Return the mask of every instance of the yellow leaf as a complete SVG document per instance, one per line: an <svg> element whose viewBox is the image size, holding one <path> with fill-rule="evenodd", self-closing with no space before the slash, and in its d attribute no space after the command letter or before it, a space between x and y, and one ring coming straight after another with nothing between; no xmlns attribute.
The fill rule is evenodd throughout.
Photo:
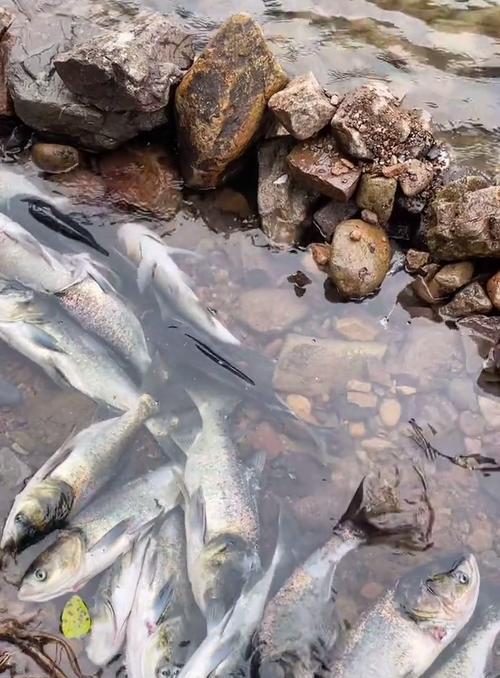
<svg viewBox="0 0 500 678"><path fill-rule="evenodd" d="M90 633L92 623L88 608L83 600L79 596L75 595L67 602L62 612L61 619L61 631L65 638L72 639L82 638Z"/></svg>

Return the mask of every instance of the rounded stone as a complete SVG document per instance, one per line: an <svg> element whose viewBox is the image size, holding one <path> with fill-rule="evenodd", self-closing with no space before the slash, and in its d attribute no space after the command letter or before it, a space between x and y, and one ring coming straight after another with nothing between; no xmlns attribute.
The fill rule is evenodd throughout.
<svg viewBox="0 0 500 678"><path fill-rule="evenodd" d="M382 283L390 267L391 255L391 249L388 237L383 229L358 219L346 220L337 226L332 243L332 250L329 265L329 275L342 296L348 298L362 298L376 291Z"/></svg>
<svg viewBox="0 0 500 678"><path fill-rule="evenodd" d="M386 427L395 427L399 423L401 416L401 406L397 399L392 398L383 399L379 409L379 415L382 422Z"/></svg>
<svg viewBox="0 0 500 678"><path fill-rule="evenodd" d="M489 298L495 309L500 310L500 271L488 280L486 287Z"/></svg>
<svg viewBox="0 0 500 678"><path fill-rule="evenodd" d="M310 400L306 397L302 395L298 394L289 394L286 400L287 404L294 414L300 419L306 421L310 420L312 411L312 406Z"/></svg>
<svg viewBox="0 0 500 678"><path fill-rule="evenodd" d="M35 165L40 169L45 172L53 174L58 174L68 172L79 166L79 155L78 150L70 146L60 144L38 143L33 146L32 153L32 159Z"/></svg>

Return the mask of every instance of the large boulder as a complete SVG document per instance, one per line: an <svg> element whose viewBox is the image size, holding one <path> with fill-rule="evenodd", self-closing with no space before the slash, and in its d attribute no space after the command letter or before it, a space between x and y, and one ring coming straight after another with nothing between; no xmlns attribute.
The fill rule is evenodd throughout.
<svg viewBox="0 0 500 678"><path fill-rule="evenodd" d="M201 188L212 188L220 184L235 161L239 159L253 141L261 126L268 99L287 84L287 77L268 46L261 29L249 15L243 13L232 16L219 30L182 80L176 92L176 109L181 165L185 181L189 186Z"/></svg>
<svg viewBox="0 0 500 678"><path fill-rule="evenodd" d="M382 283L389 269L391 260L391 249L389 240L385 231L378 226L369 224L359 219L350 219L337 226L333 236L330 261L328 267L328 273L341 295L346 298L362 298L376 291Z"/></svg>
<svg viewBox="0 0 500 678"><path fill-rule="evenodd" d="M311 208L318 196L298 185L288 173L287 159L292 143L284 136L264 142L260 147L258 153L258 206L262 229L270 239L277 243L292 244L300 240L305 227L310 221Z"/></svg>
<svg viewBox="0 0 500 678"><path fill-rule="evenodd" d="M178 83L193 61L194 55L193 36L171 18L160 14L142 12L131 21L121 26L119 31L113 29L79 44L55 58L54 65L65 85L81 100L105 111L121 111L154 112L165 108L168 103L172 86Z"/></svg>
<svg viewBox="0 0 500 678"><path fill-rule="evenodd" d="M83 102L68 89L55 69L54 64L57 56L99 34L106 34L102 24L114 26L117 36L122 32L127 33L125 18L125 8L116 14L102 12L100 4L83 0L73 16L70 5L67 12L58 12L60 3L53 1L44 3L44 9L31 14L29 20L14 25L16 40L10 52L7 67L7 79L16 114L29 126L39 131L59 136L85 148L93 150L111 149L134 137L141 131L148 131L164 124L167 120L165 107L154 111L120 110L111 111Z"/></svg>
<svg viewBox="0 0 500 678"><path fill-rule="evenodd" d="M12 38L8 32L13 20L13 15L3 8L0 8L0 116L11 117L14 113L12 102L7 85L6 66L10 49L12 45Z"/></svg>
<svg viewBox="0 0 500 678"><path fill-rule="evenodd" d="M454 261L475 257L500 257L500 186L489 186L487 181L481 177L469 176L451 183L438 191L425 216L424 223L425 234L428 246L435 259Z"/></svg>

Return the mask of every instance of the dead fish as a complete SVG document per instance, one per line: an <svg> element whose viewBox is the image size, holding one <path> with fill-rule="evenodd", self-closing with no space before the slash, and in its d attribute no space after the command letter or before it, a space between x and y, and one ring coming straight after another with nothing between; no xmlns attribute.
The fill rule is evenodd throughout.
<svg viewBox="0 0 500 678"><path fill-rule="evenodd" d="M13 170L4 164L0 168L0 202L4 202L8 205L12 199L18 196L27 196L39 198L56 207L67 208L71 205L67 197L55 194L51 194L50 190L43 190L23 175ZM50 187L50 184L44 183L45 186Z"/></svg>
<svg viewBox="0 0 500 678"><path fill-rule="evenodd" d="M109 252L98 243L90 232L86 228L79 224L75 218L60 211L54 206L42 199L30 197L22 200L28 203L29 212L34 219L56 232L68 238L82 243L90 247L105 256L109 256Z"/></svg>
<svg viewBox="0 0 500 678"><path fill-rule="evenodd" d="M17 387L12 384L1 377L0 378L0 407L10 407L20 405L23 401L23 397L21 393Z"/></svg>
<svg viewBox="0 0 500 678"><path fill-rule="evenodd" d="M125 553L150 529L152 521L175 507L179 493L177 482L171 467L164 466L122 486L115 489L84 509L47 549L36 558L23 577L19 591L19 600L43 602L69 592L78 590L94 577L106 569Z"/></svg>
<svg viewBox="0 0 500 678"><path fill-rule="evenodd" d="M419 475L417 484L412 479L407 489L397 469L383 471L385 475L369 475L363 480L344 515L334 529L332 537L297 567L267 604L259 630L256 636L254 663L258 665L260 678L310 677L323 669L327 654L337 639L338 629L333 581L338 563L352 550L381 538L427 547L432 518L427 502L427 495Z"/></svg>
<svg viewBox="0 0 500 678"><path fill-rule="evenodd" d="M142 395L131 409L120 416L93 424L68 440L35 474L16 498L5 524L0 544L0 548L7 552L18 553L57 527L64 525L71 515L75 515L116 473L116 466L124 450L145 421L158 412L158 405L149 395Z"/></svg>
<svg viewBox="0 0 500 678"><path fill-rule="evenodd" d="M471 553L452 558L443 558L406 574L362 616L347 637L345 647L328 672L329 678L350 678L355 675L361 675L365 678L419 678L456 636L473 615L479 593L480 577L477 561ZM469 673L461 675L469 677Z"/></svg>
<svg viewBox="0 0 500 678"><path fill-rule="evenodd" d="M224 327L211 311L203 305L191 288L186 276L174 261L171 255L180 252L187 254L182 250L177 250L168 246L153 232L143 225L136 223L126 223L118 230L118 237L129 257L138 265L138 286L142 293L151 284L162 308L166 303L194 326L220 341L231 344L240 344L239 340Z"/></svg>

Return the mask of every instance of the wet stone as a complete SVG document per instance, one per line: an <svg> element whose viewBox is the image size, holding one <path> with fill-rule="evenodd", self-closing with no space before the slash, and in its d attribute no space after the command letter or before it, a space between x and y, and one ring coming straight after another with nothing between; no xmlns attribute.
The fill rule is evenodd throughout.
<svg viewBox="0 0 500 678"><path fill-rule="evenodd" d="M487 283L486 287L488 295L492 304L495 309L500 310L500 272L490 278Z"/></svg>
<svg viewBox="0 0 500 678"><path fill-rule="evenodd" d="M386 225L392 213L396 191L397 183L395 179L364 174L361 178L356 196L356 202L359 207L372 211L377 215L378 221L381 226Z"/></svg>
<svg viewBox="0 0 500 678"><path fill-rule="evenodd" d="M423 267L429 264L431 257L429 253L424 251L421 251L413 249L408 249L406 256L406 270L410 273L415 273L421 271Z"/></svg>
<svg viewBox="0 0 500 678"><path fill-rule="evenodd" d="M416 159L412 159L404 163L404 170L398 177L401 189L406 197L413 197L419 194L429 186L433 178L433 168L431 163L420 161Z"/></svg>
<svg viewBox="0 0 500 678"><path fill-rule="evenodd" d="M292 80L285 88L271 97L269 101L269 106L283 126L297 139L302 140L310 138L330 123L335 110L312 72L309 72Z"/></svg>
<svg viewBox="0 0 500 678"><path fill-rule="evenodd" d="M315 212L313 217L313 221L323 237L330 243L334 232L337 226L344 221L354 216L358 210L358 208L354 201L349 201L345 203L332 200L323 207Z"/></svg>
<svg viewBox="0 0 500 678"><path fill-rule="evenodd" d="M361 393L370 393L372 389L371 383L358 380L351 380L347 383L346 387L348 391L355 391Z"/></svg>
<svg viewBox="0 0 500 678"><path fill-rule="evenodd" d="M488 313L493 308L490 300L483 288L479 283L475 282L467 286L458 292L450 302L440 308L440 315L444 318L458 318L470 315Z"/></svg>
<svg viewBox="0 0 500 678"><path fill-rule="evenodd" d="M391 428L396 426L400 420L402 411L400 403L396 399L390 398L382 400L379 410L379 415L384 426Z"/></svg>
<svg viewBox="0 0 500 678"><path fill-rule="evenodd" d="M474 264L471 262L458 262L458 263L446 265L435 274L433 280L442 295L450 294L454 292L470 282L474 273Z"/></svg>
<svg viewBox="0 0 500 678"><path fill-rule="evenodd" d="M477 411L478 405L477 394L475 393L474 386L471 380L458 377L450 380L448 387L448 396L453 404L460 410L467 410L471 412Z"/></svg>
<svg viewBox="0 0 500 678"><path fill-rule="evenodd" d="M35 165L44 172L55 174L65 173L74 169L79 165L79 154L77 149L67 145L43 143L36 143L32 149L32 159Z"/></svg>
<svg viewBox="0 0 500 678"><path fill-rule="evenodd" d="M349 425L349 434L354 438L363 438L366 434L366 425L362 422L351 422Z"/></svg>
<svg viewBox="0 0 500 678"><path fill-rule="evenodd" d="M330 259L331 253L331 246L324 244L313 244L310 249L312 258L314 262L321 270L325 269L325 271Z"/></svg>
<svg viewBox="0 0 500 678"><path fill-rule="evenodd" d="M287 396L286 402L289 407L294 414L299 418L305 421L309 421L311 419L312 409L312 405L310 400L304 396L299 394L291 394Z"/></svg>
<svg viewBox="0 0 500 678"><path fill-rule="evenodd" d="M381 285L389 269L391 260L391 249L388 237L382 228L355 219L346 221L339 225L335 231L332 243L332 251L329 266L329 275L342 296L348 298L362 298L376 291Z"/></svg>
<svg viewBox="0 0 500 678"><path fill-rule="evenodd" d="M258 333L281 332L293 326L305 318L309 312L308 305L298 298L291 289L258 288L245 291L241 294L235 313L237 319Z"/></svg>
<svg viewBox="0 0 500 678"><path fill-rule="evenodd" d="M0 116L10 117L14 115L14 110L11 97L8 89L6 68L10 50L12 46L13 38L8 31L13 21L13 16L6 10L0 7Z"/></svg>
<svg viewBox="0 0 500 678"><path fill-rule="evenodd" d="M459 426L464 435L472 437L479 437L483 433L485 426L485 420L480 414L467 411L462 411L459 417Z"/></svg>
<svg viewBox="0 0 500 678"><path fill-rule="evenodd" d="M342 336L347 339L357 341L373 341L380 335L382 328L378 324L369 317L347 316L347 317L336 319L335 324L336 331Z"/></svg>
<svg viewBox="0 0 500 678"><path fill-rule="evenodd" d="M262 230L273 241L277 243L292 244L299 241L310 219L312 207L317 198L315 194L298 185L288 173L287 157L292 145L286 138L280 138L261 143L258 152L258 166L259 170L258 187L258 206Z"/></svg>
<svg viewBox="0 0 500 678"><path fill-rule="evenodd" d="M215 188L224 178L234 162L243 154L253 141L261 125L268 99L287 84L287 77L267 44L261 29L248 14L241 13L233 16L220 28L178 86L176 93L176 114L181 166L185 181L190 187L205 188Z"/></svg>
<svg viewBox="0 0 500 678"><path fill-rule="evenodd" d="M371 393L352 391L348 391L347 396L347 401L352 404L356 405L361 408L368 408L372 409L376 407L378 402L378 398L375 394Z"/></svg>
<svg viewBox="0 0 500 678"><path fill-rule="evenodd" d="M16 454L8 447L2 447L0 450L0 477L5 487L12 489L21 486L24 482L32 473L31 469L25 462L18 458Z"/></svg>
<svg viewBox="0 0 500 678"><path fill-rule="evenodd" d="M361 173L359 169L348 160L340 155L336 149L335 141L331 135L325 135L318 138L298 144L291 152L288 157L288 162L291 173L298 182L307 188L342 202L347 202L355 192Z"/></svg>
<svg viewBox="0 0 500 678"><path fill-rule="evenodd" d="M86 169L80 167L69 172L60 174L55 174L50 176L51 182L59 186L58 190L64 193L65 196L70 196L78 202L100 202L104 197L106 193L106 187L102 177Z"/></svg>
<svg viewBox="0 0 500 678"><path fill-rule="evenodd" d="M500 401L486 396L479 396L478 400L480 411L483 416L488 430L500 430Z"/></svg>

